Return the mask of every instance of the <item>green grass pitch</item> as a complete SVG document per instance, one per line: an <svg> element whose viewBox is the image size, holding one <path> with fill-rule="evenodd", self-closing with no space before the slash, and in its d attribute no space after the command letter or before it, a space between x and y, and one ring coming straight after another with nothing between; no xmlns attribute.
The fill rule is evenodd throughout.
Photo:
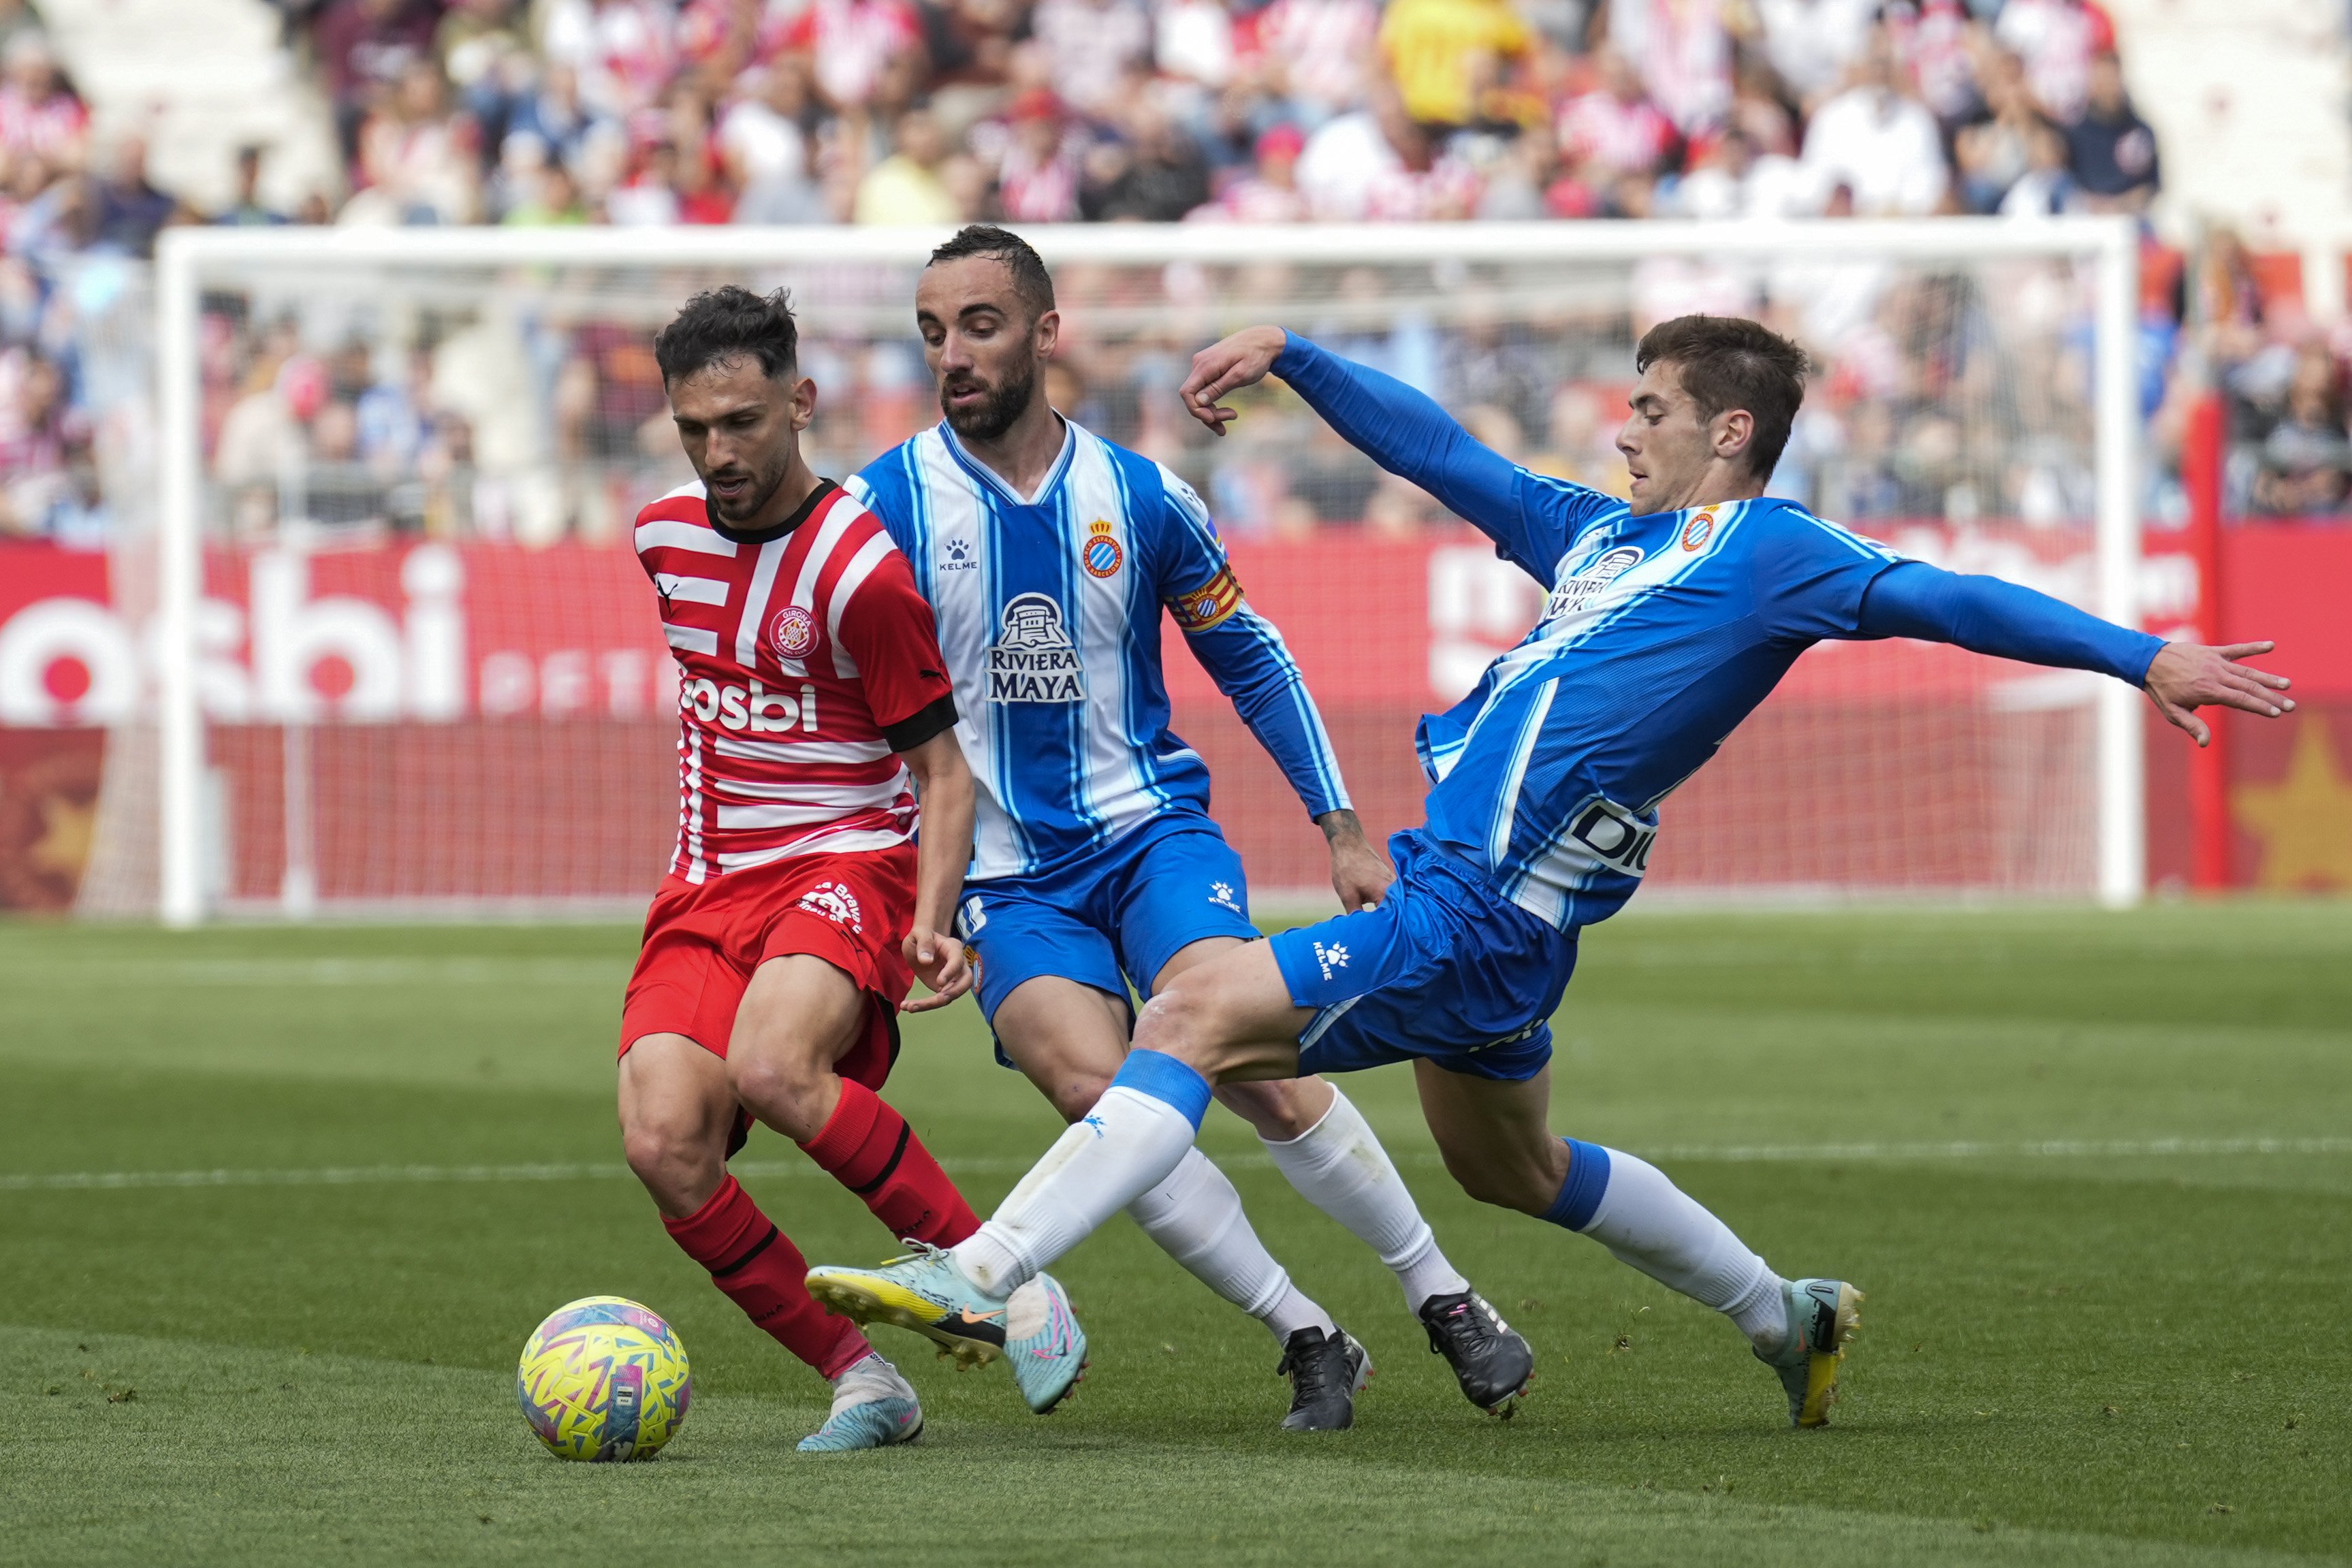
<svg viewBox="0 0 2352 1568"><path fill-rule="evenodd" d="M911 1449L818 1458L791 1448L822 1416L821 1385L749 1326L668 1242L618 1161L610 1058L633 933L609 927L154 930L0 925L0 1563L695 1563L975 1565L1020 1563L2173 1563L2342 1561L2352 1552L2352 907L2315 904L2156 908L2130 915L2036 910L1632 915L1593 931L1559 1027L1555 1121L1562 1130L1649 1153L1787 1271L1848 1276L1871 1294L1832 1428L1791 1433L1777 1384L1721 1321L1614 1263L1591 1243L1462 1199L1436 1166L1401 1069L1346 1082L1402 1164L1448 1250L1538 1349L1540 1380L1520 1419L1502 1425L1464 1405L1376 1260L1291 1194L1224 1112L1205 1128L1276 1255L1370 1346L1381 1370L1347 1435L1286 1437L1273 1343L1116 1221L1061 1267L1093 1339L1094 1371L1063 1414L1029 1417L1001 1368L959 1376L910 1336L878 1331L926 1397L929 1430ZM699 1396L681 1437L652 1465L568 1467L541 1452L514 1407L513 1357L546 1311L596 1291L637 1297L672 1319L692 1355ZM1056 1131L1034 1091L993 1064L968 1005L913 1024L891 1092L985 1211ZM891 1249L864 1209L764 1131L745 1153L748 1185L813 1258L863 1261Z"/></svg>

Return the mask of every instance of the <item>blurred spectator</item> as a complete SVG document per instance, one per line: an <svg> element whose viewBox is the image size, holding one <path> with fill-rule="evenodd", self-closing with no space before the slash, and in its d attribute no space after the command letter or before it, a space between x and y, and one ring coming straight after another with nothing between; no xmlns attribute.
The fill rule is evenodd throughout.
<svg viewBox="0 0 2352 1568"><path fill-rule="evenodd" d="M1963 208L1973 213L1987 214L2000 211L2004 198L2032 164L2036 140L2046 125L2026 85L2021 62L2005 51L1995 51L1981 83L1988 111L1986 117L1957 130L1953 138L1954 160Z"/></svg>
<svg viewBox="0 0 2352 1568"><path fill-rule="evenodd" d="M80 166L89 112L66 81L44 37L36 30L16 32L5 47L5 72L0 72L0 153L12 158L31 155L55 169L74 170Z"/></svg>
<svg viewBox="0 0 2352 1568"><path fill-rule="evenodd" d="M723 166L740 192L733 218L737 223L796 224L824 222L827 216L814 174L812 139L807 129L816 113L804 61L798 56L785 56L745 76L752 90L731 105L719 122L716 140Z"/></svg>
<svg viewBox="0 0 2352 1568"><path fill-rule="evenodd" d="M522 17L522 0L451 0L435 33L434 48L462 106L479 129L485 148L497 148L504 142L514 110L531 92L535 69Z"/></svg>
<svg viewBox="0 0 2352 1568"><path fill-rule="evenodd" d="M1935 212L1945 197L1948 183L1941 140L1934 119L1922 105L1904 93L1889 43L1883 31L1877 33L1852 69L1853 86L1822 104L1808 126L1801 158L1823 188L1840 184L1851 189L1854 211L1861 215L1924 215Z"/></svg>
<svg viewBox="0 0 2352 1568"><path fill-rule="evenodd" d="M999 204L1004 217L1014 222L1043 223L1072 221L1079 215L1079 155L1060 102L1050 89L1037 87L1015 99L1006 114L1012 138L1003 152L998 173Z"/></svg>
<svg viewBox="0 0 2352 1568"><path fill-rule="evenodd" d="M2092 65L2084 115L2067 129L2068 167L2074 182L2095 210L2142 212L2156 194L2160 179L2155 135L2130 103L2118 57L2109 53L2101 55Z"/></svg>
<svg viewBox="0 0 2352 1568"><path fill-rule="evenodd" d="M1982 31L1960 0L1900 0L1887 7L1888 25L1899 59L1919 99L1948 131L1974 119L1986 104L1978 79L1978 59L1984 47Z"/></svg>
<svg viewBox="0 0 2352 1568"><path fill-rule="evenodd" d="M99 187L95 243L118 253L148 258L152 256L156 234L174 216L176 202L149 182L147 168L147 145L142 138L128 135L117 144L110 160L107 176Z"/></svg>
<svg viewBox="0 0 2352 1568"><path fill-rule="evenodd" d="M580 98L578 74L570 64L549 60L540 73L536 90L518 99L509 110L504 142L527 140L537 143L550 158L580 172L587 159L592 138L619 139L618 126L591 113Z"/></svg>
<svg viewBox="0 0 2352 1568"><path fill-rule="evenodd" d="M1323 221L1414 221L1461 218L1475 208L1479 184L1476 172L1459 158L1440 152L1429 133L1408 115L1397 92L1377 90L1371 107L1329 120L1308 139L1297 164L1296 176L1311 216Z"/></svg>
<svg viewBox="0 0 2352 1568"><path fill-rule="evenodd" d="M550 62L568 67L575 75L580 100L593 113L624 119L654 104L669 80L677 62L671 9L657 0L548 0L541 12L541 47Z"/></svg>
<svg viewBox="0 0 2352 1568"><path fill-rule="evenodd" d="M2312 345L2298 354L2287 395L2285 413L2262 441L2252 500L2257 510L2273 515L2305 515L2338 510L2352 488L2352 443L2347 443L2340 372L2332 356L2322 346Z"/></svg>
<svg viewBox="0 0 2352 1568"><path fill-rule="evenodd" d="M446 82L436 61L416 57L402 68L395 90L383 96L361 130L359 172L363 187L344 208L342 222L414 225L451 224L475 222L479 211L479 146L473 121L447 106Z"/></svg>
<svg viewBox="0 0 2352 1568"><path fill-rule="evenodd" d="M1609 0L1607 17L1609 42L1632 62L1649 97L1685 137L1697 137L1722 123L1733 100L1731 42L1724 23L1723 0Z"/></svg>
<svg viewBox="0 0 2352 1568"><path fill-rule="evenodd" d="M1308 215L1307 202L1297 184L1297 169L1306 139L1296 126L1285 123L1266 131L1257 141L1253 172L1230 183L1216 201L1197 208L1188 215L1193 219L1250 223L1286 223L1303 221Z"/></svg>
<svg viewBox="0 0 2352 1568"><path fill-rule="evenodd" d="M1221 89L1232 77L1235 63L1232 17L1225 0L1158 0L1154 7L1152 57L1156 67L1166 75L1210 90Z"/></svg>
<svg viewBox="0 0 2352 1568"><path fill-rule="evenodd" d="M919 50L923 37L918 16L905 0L812 0L785 31L784 47L806 56L813 63L815 87L826 101L838 110L855 110L873 101L893 59Z"/></svg>
<svg viewBox="0 0 2352 1568"><path fill-rule="evenodd" d="M1765 57L1790 92L1809 109L1816 107L1843 84L1848 72L1862 55L1881 9L1880 0L1754 0Z"/></svg>
<svg viewBox="0 0 2352 1568"><path fill-rule="evenodd" d="M289 223L286 215L262 202L258 190L266 149L250 143L238 149L236 155L236 192L230 204L213 219L215 224L230 226L278 226Z"/></svg>
<svg viewBox="0 0 2352 1568"><path fill-rule="evenodd" d="M49 358L20 346L0 354L0 534L31 535L47 533L51 508L59 497L66 470L66 389L63 371Z"/></svg>
<svg viewBox="0 0 2352 1568"><path fill-rule="evenodd" d="M2021 57L2028 84L2044 113L2064 124L2080 116L2087 96L2091 63L2096 55L2115 49L2115 27L2104 9L2091 0L2004 0L1993 27L1998 42Z"/></svg>
<svg viewBox="0 0 2352 1568"><path fill-rule="evenodd" d="M583 225L591 221L588 207L571 172L559 162L546 161L537 169L527 192L509 206L501 221L514 226L565 226Z"/></svg>
<svg viewBox="0 0 2352 1568"><path fill-rule="evenodd" d="M1670 206L1678 215L1712 220L1769 220L1809 216L1820 211L1822 195L1811 172L1798 161L1777 153L1759 153L1746 132L1734 128L1709 142L1695 167L1675 183Z"/></svg>
<svg viewBox="0 0 2352 1568"><path fill-rule="evenodd" d="M1051 86L1065 100L1082 111L1115 118L1122 106L1118 96L1129 68L1147 60L1151 44L1151 23L1143 6L1133 0L1038 0L1030 18L1034 33L1049 63Z"/></svg>
<svg viewBox="0 0 2352 1568"><path fill-rule="evenodd" d="M1507 0L1390 0L1379 29L1379 46L1409 117L1425 126L1460 127L1486 118L1484 99L1500 82L1504 68L1529 52L1531 33Z"/></svg>
<svg viewBox="0 0 2352 1568"><path fill-rule="evenodd" d="M321 68L345 158L356 162L360 153L361 130L376 99L389 92L410 65L430 57L438 6L431 0L331 0L320 15L313 35L313 48Z"/></svg>
<svg viewBox="0 0 2352 1568"><path fill-rule="evenodd" d="M1362 103L1371 73L1376 69L1381 14L1373 0L1276 0L1253 16L1255 52L1267 89L1280 98L1307 131Z"/></svg>
<svg viewBox="0 0 2352 1568"><path fill-rule="evenodd" d="M942 173L950 147L933 115L927 109L909 110L898 120L895 152L867 172L856 192L854 221L861 225L938 225L956 224L965 216Z"/></svg>
<svg viewBox="0 0 2352 1568"><path fill-rule="evenodd" d="M1083 214L1095 221L1174 222L1206 202L1210 188L1204 162L1192 141L1156 106L1146 101L1129 116L1128 139L1100 142L1087 160L1080 197Z"/></svg>
<svg viewBox="0 0 2352 1568"><path fill-rule="evenodd" d="M2011 217L2042 217L2062 214L2075 205L2076 191L2069 168L2068 141L2064 134L2046 121L2036 120L2027 137L2027 172L2009 188L1997 209L2001 215Z"/></svg>
<svg viewBox="0 0 2352 1568"><path fill-rule="evenodd" d="M1673 123L1646 96L1632 60L1612 47L1595 51L1596 87L1567 101L1559 117L1558 132L1560 152L1578 178L1601 189L1623 175L1652 177L1665 164L1680 142Z"/></svg>

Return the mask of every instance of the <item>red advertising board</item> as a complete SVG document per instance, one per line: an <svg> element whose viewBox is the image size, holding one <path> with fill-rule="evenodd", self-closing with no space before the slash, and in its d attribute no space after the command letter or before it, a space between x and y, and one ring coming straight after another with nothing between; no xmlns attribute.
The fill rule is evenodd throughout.
<svg viewBox="0 0 2352 1568"><path fill-rule="evenodd" d="M305 728L322 895L355 897L631 896L651 886L675 820L673 670L641 571L625 549L424 543L366 550L219 552L208 559L197 664L214 761L225 773L233 896L268 897L285 873L286 724ZM1307 541L1235 545L1235 565L1255 605L1282 628L1323 709L1367 825L1381 832L1418 821L1422 782L1411 753L1414 716L1455 698L1538 612L1537 588L1467 532L1397 542L1336 529ZM1884 729L1887 704L1951 711L2079 708L2081 678L2023 669L1937 647L1894 643L1826 645L1805 657L1727 758L1680 796L1653 876L1685 881L1733 838L1759 881L1871 879L1887 856L1948 853L1906 844L1840 843L1829 862L1818 836L1771 848L1821 747L1895 752L1843 781L1846 817L1891 789L1935 803L1934 727ZM105 557L19 541L0 545L0 905L68 904L91 832L106 726L149 712L154 685L144 625L112 596ZM2283 526L2236 528L2225 536L2226 625L2231 636L2274 636L2307 712L2286 725L2238 724L2233 765L2237 882L2280 886L2352 884L2352 529ZM1305 887L1320 880L1320 843L1280 779L1171 632L1167 668L1179 732L1207 755L1219 782L1216 810L1265 884ZM1962 569L2000 570L2065 591L2084 564L2031 537L1913 531L1895 544ZM2168 734L2151 739L2151 867L2160 880L2180 871L2182 744ZM2179 601L2186 557L2159 552L2147 573L2159 631ZM1977 874L1958 847L1923 880L1969 883ZM1954 796L1948 839L1966 846L1976 805Z"/></svg>

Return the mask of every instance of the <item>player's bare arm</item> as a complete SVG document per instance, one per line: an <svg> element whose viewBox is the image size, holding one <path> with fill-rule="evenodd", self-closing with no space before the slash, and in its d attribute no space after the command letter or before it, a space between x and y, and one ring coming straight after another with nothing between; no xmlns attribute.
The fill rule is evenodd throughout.
<svg viewBox="0 0 2352 1568"><path fill-rule="evenodd" d="M1331 860L1331 882L1344 912L1376 906L1395 876L1383 857L1369 843L1357 813L1349 808L1318 814L1313 821L1325 835Z"/></svg>
<svg viewBox="0 0 2352 1568"><path fill-rule="evenodd" d="M952 729L943 730L901 756L914 778L922 810L916 910L904 946L908 964L934 994L902 1003L902 1010L919 1013L948 1005L971 988L971 977L962 945L952 934L952 912L971 852L975 785Z"/></svg>

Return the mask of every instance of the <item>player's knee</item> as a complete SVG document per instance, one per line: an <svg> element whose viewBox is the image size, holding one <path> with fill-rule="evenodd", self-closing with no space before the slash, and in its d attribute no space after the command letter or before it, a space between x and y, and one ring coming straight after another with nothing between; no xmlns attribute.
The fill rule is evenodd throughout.
<svg viewBox="0 0 2352 1568"><path fill-rule="evenodd" d="M748 1054L729 1061L729 1083L737 1099L761 1120L800 1141L805 1142L822 1129L815 1110L824 1098L824 1082L830 1071L787 1053Z"/></svg>
<svg viewBox="0 0 2352 1568"><path fill-rule="evenodd" d="M1111 1085L1110 1074L1080 1070L1064 1072L1056 1077L1047 1091L1049 1099L1066 1122L1075 1122L1089 1113Z"/></svg>
<svg viewBox="0 0 2352 1568"><path fill-rule="evenodd" d="M1555 1194L1542 1191L1539 1180L1531 1180L1529 1173L1480 1153L1443 1148L1441 1152L1446 1169L1466 1195L1478 1202L1539 1216L1547 1211Z"/></svg>
<svg viewBox="0 0 2352 1568"><path fill-rule="evenodd" d="M1201 1054L1215 1036L1218 1009L1211 988L1180 979L1173 986L1151 998L1139 1013L1133 1038L1134 1048L1160 1051L1202 1067Z"/></svg>
<svg viewBox="0 0 2352 1568"><path fill-rule="evenodd" d="M656 1197L674 1203L695 1189L710 1168L718 1164L719 1152L706 1130L690 1121L646 1117L625 1124L623 1130L624 1156L632 1170Z"/></svg>

